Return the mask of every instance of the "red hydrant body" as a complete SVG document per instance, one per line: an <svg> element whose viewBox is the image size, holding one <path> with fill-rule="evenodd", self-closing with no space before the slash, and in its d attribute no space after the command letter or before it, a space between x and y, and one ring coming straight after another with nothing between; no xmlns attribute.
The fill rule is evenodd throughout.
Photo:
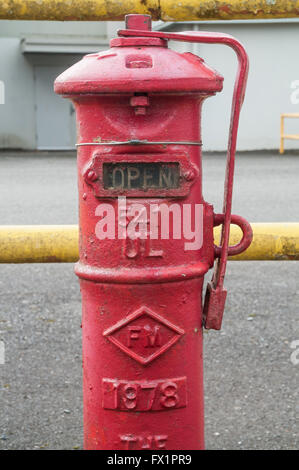
<svg viewBox="0 0 299 470"><path fill-rule="evenodd" d="M205 98L222 89L222 77L204 63L202 59L190 53L180 54L168 48L166 39L151 34L149 16L128 15L127 30L133 37L120 37L112 40L110 50L87 56L56 79L55 91L73 100L77 112L79 197L80 205L80 259L75 268L80 279L83 311L84 448L89 449L202 449L204 444L203 372L202 349L202 287L204 274L213 266L215 257L221 258L225 241L218 248L213 245L213 226L225 223L225 215L214 215L212 206L204 201L202 193L201 142L200 128L201 106ZM221 283L219 291L217 272L209 289L205 311L207 327L220 327L225 294ZM235 216L235 222L243 226L244 237L235 252L243 251L251 241L250 227Z"/></svg>

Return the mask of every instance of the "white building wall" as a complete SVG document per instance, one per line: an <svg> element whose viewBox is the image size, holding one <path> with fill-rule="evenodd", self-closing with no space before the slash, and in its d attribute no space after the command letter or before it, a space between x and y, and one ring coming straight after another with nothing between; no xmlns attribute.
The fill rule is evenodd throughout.
<svg viewBox="0 0 299 470"><path fill-rule="evenodd" d="M238 150L277 149L279 145L280 112L299 112L299 104L291 104L292 83L299 79L299 55L298 51L299 37L299 22L281 20L276 22L215 22L195 24L178 23L166 25L167 29L177 30L199 28L203 30L221 31L233 35L243 43L249 55L250 69L247 92L241 116L238 146ZM76 42L90 39L104 43L109 37L114 36L116 31L124 23L100 22L64 22L0 21L0 80L5 84L5 104L0 104L0 148L12 148L35 149L37 144L36 133L34 68L38 55L22 55L20 42L23 37L40 36L44 41L56 37ZM182 51L189 50L202 56L208 64L220 72L225 78L223 92L214 97L207 99L204 105L202 127L204 150L226 150L233 81L236 70L236 59L233 52L223 46L201 45L193 45L171 42L169 47L174 47ZM64 59L62 54L40 54L38 63L63 66L70 58ZM299 120L286 120L286 131L290 133L299 133ZM299 141L285 141L286 148L298 148Z"/></svg>
<svg viewBox="0 0 299 470"><path fill-rule="evenodd" d="M0 148L36 149L37 145L36 127L34 65L37 63L43 65L61 66L67 68L72 57L61 54L23 54L21 48L21 39L32 37L46 41L54 38L63 44L64 41L78 43L88 40L101 43L107 40L106 30L107 22L61 22L27 21L8 21L0 20L0 80L4 86L4 103L0 105ZM79 60L80 56L74 56L74 60Z"/></svg>
<svg viewBox="0 0 299 470"><path fill-rule="evenodd" d="M250 67L246 97L244 103L241 114L238 143L238 150L275 149L279 148L280 118L280 112L299 112L299 104L291 104L291 94L295 91L291 87L292 82L299 79L299 23L287 22L249 23L216 23L190 24L170 26L172 30L193 29L199 28L204 31L220 31L234 36L242 42L249 56ZM223 92L213 97L207 99L203 107L203 114L202 129L204 150L226 150L228 132L231 101L237 61L234 52L225 46L211 45L188 45L171 42L169 47L177 47L180 51L188 50L201 56L211 66L223 75L225 79ZM299 134L299 119L290 120L286 121L286 131ZM285 148L299 148L299 142L286 140Z"/></svg>
<svg viewBox="0 0 299 470"><path fill-rule="evenodd" d="M0 148L35 148L35 135L34 92L33 69L19 50L19 42L18 38L8 37L0 41L0 79L4 85L4 103L0 105Z"/></svg>

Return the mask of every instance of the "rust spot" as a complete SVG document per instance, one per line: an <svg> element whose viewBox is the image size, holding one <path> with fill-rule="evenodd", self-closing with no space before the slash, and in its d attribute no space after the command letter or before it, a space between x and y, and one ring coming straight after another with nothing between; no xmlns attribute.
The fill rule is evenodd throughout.
<svg viewBox="0 0 299 470"><path fill-rule="evenodd" d="M231 10L229 5L224 5L219 7L219 11L222 11L228 14L230 14Z"/></svg>
<svg viewBox="0 0 299 470"><path fill-rule="evenodd" d="M152 17L152 20L160 20L162 17L161 5L160 0L158 0L158 7L154 8L148 7L148 10ZM141 4L142 3L145 5L147 5L147 0L141 0Z"/></svg>
<svg viewBox="0 0 299 470"><path fill-rule="evenodd" d="M299 259L299 254L297 253L295 254L280 254L276 256L275 255L275 260L278 261L298 261Z"/></svg>
<svg viewBox="0 0 299 470"><path fill-rule="evenodd" d="M149 11L151 15L153 20L160 20L161 18L161 8L160 6L156 8L148 8L148 12Z"/></svg>

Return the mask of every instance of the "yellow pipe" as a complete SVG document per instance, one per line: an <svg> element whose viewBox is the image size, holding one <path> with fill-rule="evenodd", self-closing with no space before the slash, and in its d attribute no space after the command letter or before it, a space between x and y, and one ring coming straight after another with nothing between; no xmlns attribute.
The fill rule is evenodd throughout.
<svg viewBox="0 0 299 470"><path fill-rule="evenodd" d="M127 0L123 1L119 0L2 0L0 4L0 19L23 20L58 20L62 21L75 20L84 21L95 20L122 20L125 14L133 13L150 14L154 20L160 19L166 21L219 20L274 18L290 18L299 16L299 0L219 0L215 1L209 0Z"/></svg>
<svg viewBox="0 0 299 470"><path fill-rule="evenodd" d="M232 260L285 260L299 260L299 223L253 223L251 224L253 231L253 240L251 245L244 253L230 258ZM240 241L242 234L239 227L232 225L230 233L230 245L236 244ZM219 237L221 228L217 227L214 231L215 241L219 240Z"/></svg>
<svg viewBox="0 0 299 470"><path fill-rule="evenodd" d="M0 226L0 263L40 263L63 262L75 262L78 258L78 227L75 225L46 225L44 226L35 225L31 226Z"/></svg>
<svg viewBox="0 0 299 470"><path fill-rule="evenodd" d="M0 263L40 263L63 262L75 262L78 258L78 227L75 225L56 225L40 226L0 226ZM254 236L252 244L246 252L240 255L230 258L233 260L299 260L299 223L253 223L252 225ZM238 243L241 237L241 232L239 228L232 225L231 230L230 245ZM220 229L218 226L215 230L215 241L219 239Z"/></svg>

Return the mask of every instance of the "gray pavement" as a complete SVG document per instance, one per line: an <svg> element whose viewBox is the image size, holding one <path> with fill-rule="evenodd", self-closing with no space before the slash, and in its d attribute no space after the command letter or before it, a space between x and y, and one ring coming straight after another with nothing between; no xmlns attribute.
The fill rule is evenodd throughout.
<svg viewBox="0 0 299 470"><path fill-rule="evenodd" d="M284 262L229 262L226 284L229 292L222 332L205 332L206 448L214 449L298 449L298 435L296 427L298 416L298 367L290 361L292 341L299 340L299 262ZM0 339L6 343L6 365L0 365L0 449L82 449L81 339L80 320L81 309L79 287L71 264L37 264L33 265L0 265ZM76 163L73 153L29 153L1 152L0 157L0 224L69 224L77 222ZM241 154L237 160L233 211L253 221L299 221L299 155L295 153L282 156L269 152ZM204 158L204 193L207 200L215 204L216 210L220 211L223 188L224 154L207 154Z"/></svg>

